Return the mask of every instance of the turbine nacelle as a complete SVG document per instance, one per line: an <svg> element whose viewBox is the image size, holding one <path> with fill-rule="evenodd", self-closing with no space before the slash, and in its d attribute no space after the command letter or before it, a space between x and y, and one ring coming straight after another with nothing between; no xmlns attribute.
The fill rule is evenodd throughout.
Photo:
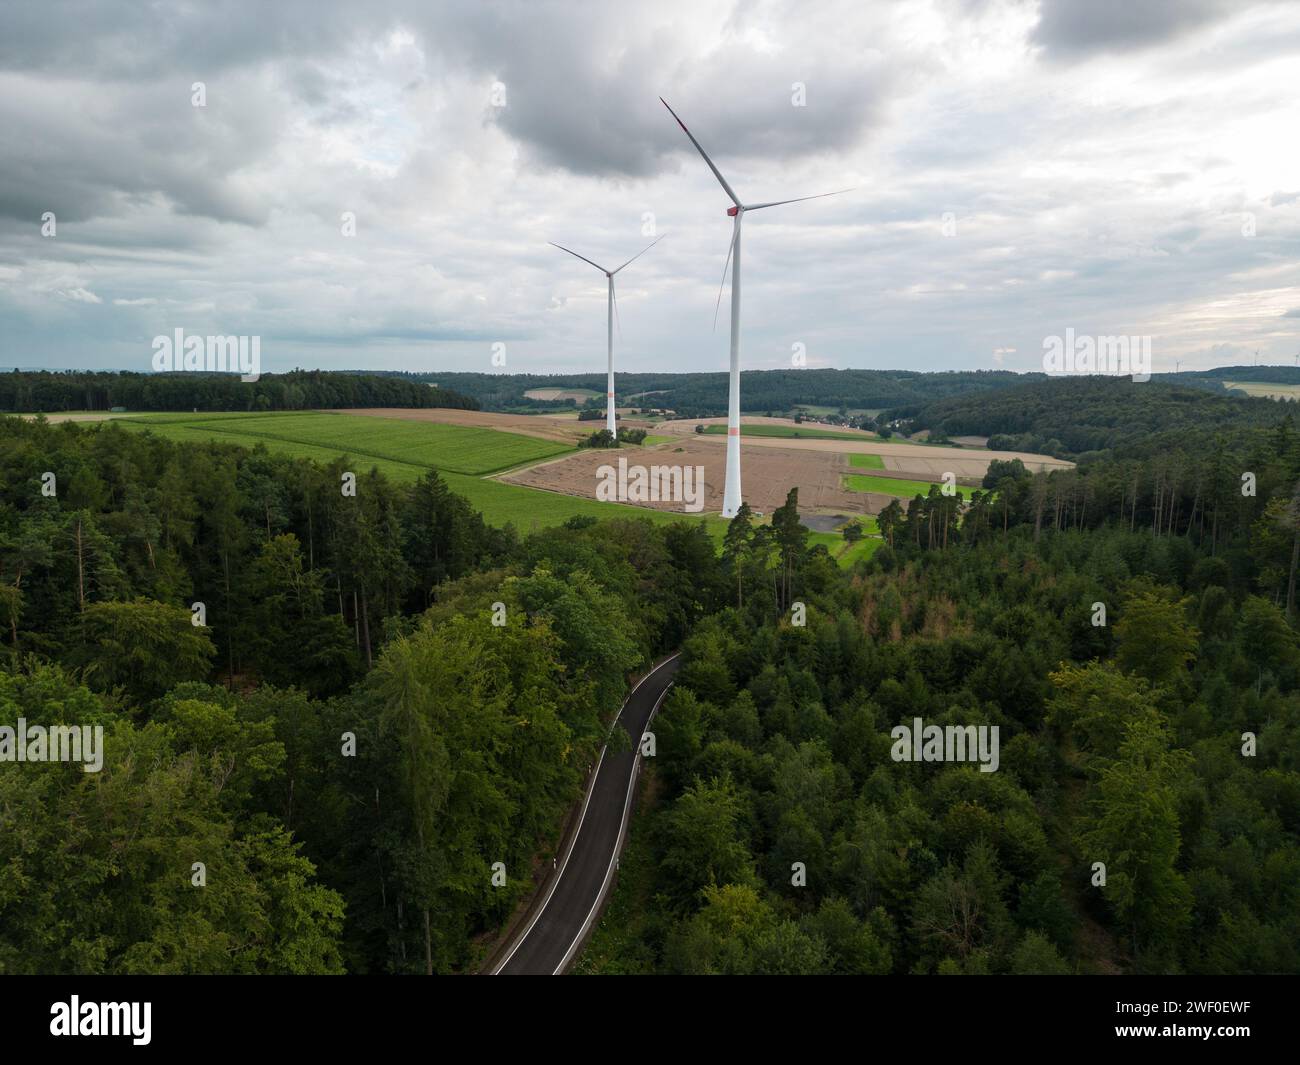
<svg viewBox="0 0 1300 1065"><path fill-rule="evenodd" d="M583 261L599 270L607 279L607 341L608 345L607 368L607 431L617 440L617 430L615 402L614 355L614 335L615 325L618 315L614 276L637 259L661 240L662 235L620 266L611 270L566 247L550 242L555 247Z"/></svg>
<svg viewBox="0 0 1300 1065"><path fill-rule="evenodd" d="M715 312L715 329L723 286L726 282L728 267L732 266L730 359L726 477L722 515L726 519L734 518L743 504L740 473L740 247L741 223L745 212L839 194L829 193L786 200L745 205L691 132L661 96L662 102L698 152L732 203L725 213L734 220L733 233L724 265Z"/></svg>

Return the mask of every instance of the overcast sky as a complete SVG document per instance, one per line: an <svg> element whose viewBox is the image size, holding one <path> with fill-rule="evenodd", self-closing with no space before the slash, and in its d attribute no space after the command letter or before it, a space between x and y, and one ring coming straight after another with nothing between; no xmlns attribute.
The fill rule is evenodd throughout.
<svg viewBox="0 0 1300 1065"><path fill-rule="evenodd" d="M746 203L857 187L846 195L754 213L745 222L742 360L747 369L788 367L797 342L812 366L924 369L1039 369L1047 335L1150 334L1156 371L1262 361L1294 363L1300 343L1300 4L1209 0L947 0L566 2L346 4L318 0L145 5L124 0L7 2L0 9L0 365L149 369L155 334L259 334L264 373L303 367L490 371L494 343L505 343L506 371L575 372L604 370L605 278L547 244L553 240L614 266L661 234L666 239L619 276L620 370L725 370L728 312L712 322L730 229L725 195L657 97L672 103ZM194 82L203 82L207 106L193 107ZM57 235L42 235L44 213L54 212ZM355 215L355 236L344 236L343 212Z"/></svg>

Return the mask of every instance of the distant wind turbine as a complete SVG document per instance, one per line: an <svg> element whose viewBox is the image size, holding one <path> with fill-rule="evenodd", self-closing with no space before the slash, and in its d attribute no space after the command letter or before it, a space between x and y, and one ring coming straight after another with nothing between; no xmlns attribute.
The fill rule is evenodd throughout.
<svg viewBox="0 0 1300 1065"><path fill-rule="evenodd" d="M607 362L607 430L617 439L615 407L614 358L614 325L616 310L616 301L614 276L664 238L661 236L613 271L609 270L580 254L560 245L550 242L553 246L588 263L604 273L607 278L607 329L608 339Z"/></svg>
<svg viewBox="0 0 1300 1065"><path fill-rule="evenodd" d="M730 376L729 390L726 474L722 517L733 518L743 502L740 467L740 364L739 346L741 289L741 227L744 214L749 211L840 194L850 189L787 200L744 205L694 136L662 97L661 101L681 127L704 160L734 205L726 210L733 219L733 234L721 280L725 283L728 263L731 269ZM720 286L718 304L722 294Z"/></svg>

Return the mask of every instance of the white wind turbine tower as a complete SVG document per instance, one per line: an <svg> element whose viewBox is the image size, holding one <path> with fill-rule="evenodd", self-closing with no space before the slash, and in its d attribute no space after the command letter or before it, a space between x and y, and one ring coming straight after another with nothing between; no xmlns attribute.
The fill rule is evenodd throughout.
<svg viewBox="0 0 1300 1065"><path fill-rule="evenodd" d="M734 205L726 211L733 219L733 235L723 273L725 283L728 262L731 266L730 380L729 390L726 476L722 517L733 518L743 502L740 469L740 392L739 343L741 280L741 228L743 216L748 211L840 194L850 189L787 200L744 205L697 140L668 104L661 96L661 101L681 127L704 160Z"/></svg>
<svg viewBox="0 0 1300 1065"><path fill-rule="evenodd" d="M550 242L553 246L570 254L593 266L606 275L608 284L607 293L607 319L608 347L607 370L607 430L617 439L615 407L614 361L614 322L616 310L614 275L629 265L661 240L661 236L620 266L613 270L609 270L566 247Z"/></svg>

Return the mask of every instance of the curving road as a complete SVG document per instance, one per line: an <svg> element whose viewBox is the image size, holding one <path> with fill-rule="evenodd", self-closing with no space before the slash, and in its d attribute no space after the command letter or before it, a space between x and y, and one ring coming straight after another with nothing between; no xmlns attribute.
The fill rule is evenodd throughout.
<svg viewBox="0 0 1300 1065"><path fill-rule="evenodd" d="M678 654L661 662L634 687L616 718L633 740L633 749L615 754L603 747L580 814L577 828L541 903L490 970L493 975L560 974L571 964L592 926L611 883L624 841L640 759L639 740L671 687L680 662Z"/></svg>

